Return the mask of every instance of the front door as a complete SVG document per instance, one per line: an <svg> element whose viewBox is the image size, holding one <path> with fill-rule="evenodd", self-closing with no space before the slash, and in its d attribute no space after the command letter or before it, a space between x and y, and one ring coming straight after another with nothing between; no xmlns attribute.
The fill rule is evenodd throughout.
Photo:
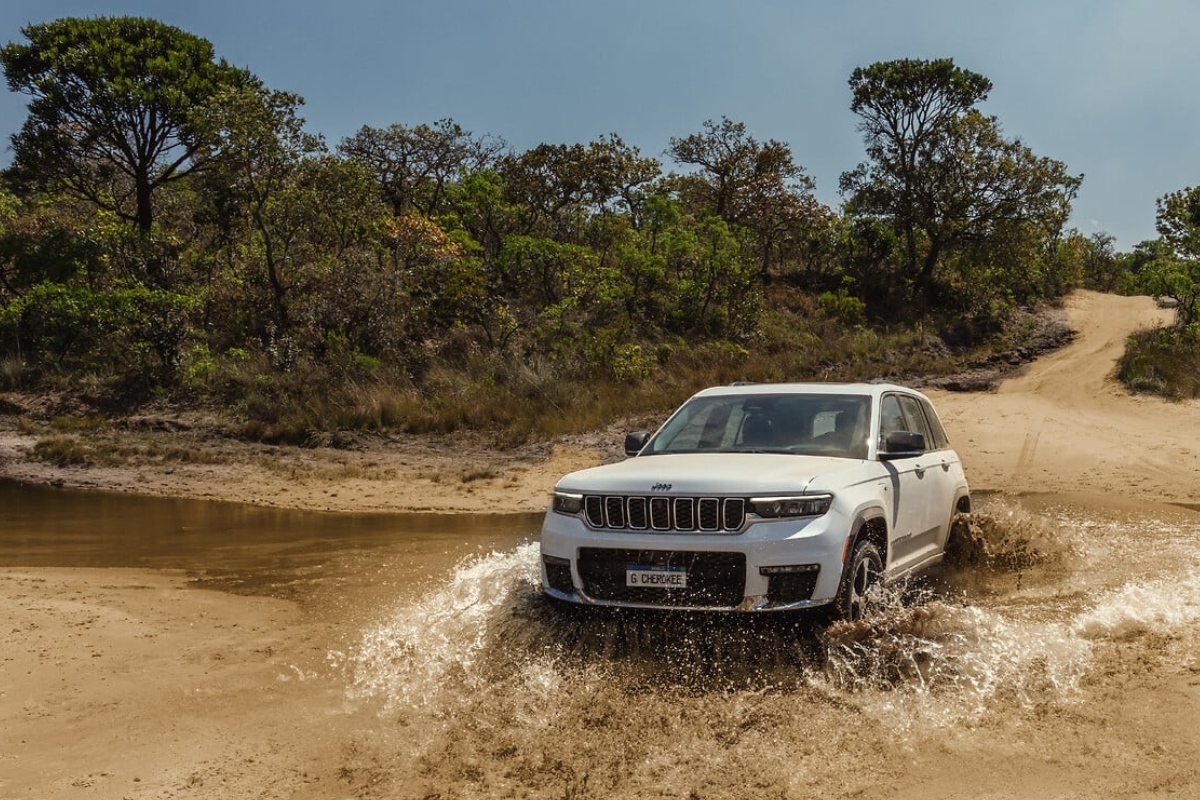
<svg viewBox="0 0 1200 800"><path fill-rule="evenodd" d="M895 458L885 462L890 475L893 496L892 555L888 564L888 572L894 574L910 570L936 555L941 546L943 521L950 499L942 503L941 461L936 452L925 452L911 458ZM927 447L933 443L917 398L904 395L884 395L881 407L880 442L896 431L908 431L924 435Z"/></svg>

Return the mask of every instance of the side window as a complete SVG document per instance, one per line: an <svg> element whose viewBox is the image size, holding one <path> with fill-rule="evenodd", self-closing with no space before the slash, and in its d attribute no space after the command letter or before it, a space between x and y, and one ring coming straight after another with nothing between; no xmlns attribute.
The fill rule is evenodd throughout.
<svg viewBox="0 0 1200 800"><path fill-rule="evenodd" d="M931 446L932 438L922 410L917 398L903 394L899 399L899 404L905 419L905 430L922 434L926 440L927 446Z"/></svg>
<svg viewBox="0 0 1200 800"><path fill-rule="evenodd" d="M949 441L944 429L937 415L932 406L928 401L923 399L921 405L927 420L932 438L928 443L929 449L945 449L949 447Z"/></svg>
<svg viewBox="0 0 1200 800"><path fill-rule="evenodd" d="M879 444L881 448L888 434L897 431L907 430L902 412L896 395L890 394L884 396L881 401L880 411L881 415Z"/></svg>

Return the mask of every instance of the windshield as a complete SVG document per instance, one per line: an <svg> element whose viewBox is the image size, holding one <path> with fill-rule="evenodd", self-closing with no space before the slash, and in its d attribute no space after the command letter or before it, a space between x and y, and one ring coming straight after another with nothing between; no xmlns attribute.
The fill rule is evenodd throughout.
<svg viewBox="0 0 1200 800"><path fill-rule="evenodd" d="M749 394L694 398L684 405L649 442L642 454L709 452L772 452L866 459L870 423L870 397L863 395L804 394Z"/></svg>

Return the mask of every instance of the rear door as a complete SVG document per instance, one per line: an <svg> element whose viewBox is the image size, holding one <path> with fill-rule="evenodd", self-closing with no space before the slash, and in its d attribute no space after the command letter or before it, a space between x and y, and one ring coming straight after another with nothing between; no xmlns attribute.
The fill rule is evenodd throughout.
<svg viewBox="0 0 1200 800"><path fill-rule="evenodd" d="M945 432L930 402L920 397L920 406L926 418L931 438L927 438L932 476L935 482L931 486L931 524L937 525L937 552L945 547L958 489L965 481L961 464L957 455L951 447Z"/></svg>

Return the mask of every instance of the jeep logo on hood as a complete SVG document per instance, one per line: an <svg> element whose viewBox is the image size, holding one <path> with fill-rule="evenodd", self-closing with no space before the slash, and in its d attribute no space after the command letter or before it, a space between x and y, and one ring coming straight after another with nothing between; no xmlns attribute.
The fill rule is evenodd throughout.
<svg viewBox="0 0 1200 800"><path fill-rule="evenodd" d="M669 483L660 483L662 482L654 484L651 488L651 491L656 492L663 492L670 491L673 485Z"/></svg>

